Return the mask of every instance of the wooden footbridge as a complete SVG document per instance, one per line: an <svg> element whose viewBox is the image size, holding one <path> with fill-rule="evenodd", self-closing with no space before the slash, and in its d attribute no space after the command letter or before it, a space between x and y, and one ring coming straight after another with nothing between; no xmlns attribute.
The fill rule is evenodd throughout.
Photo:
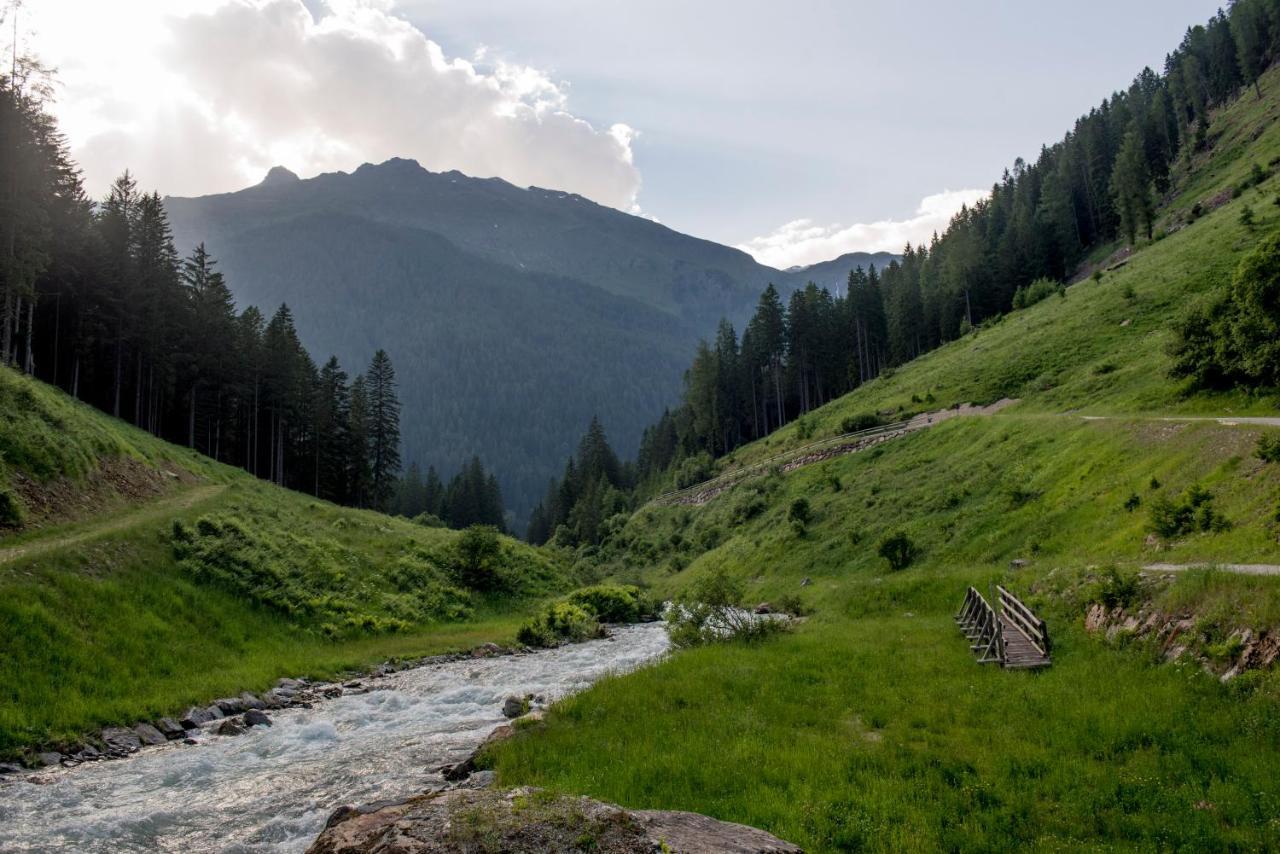
<svg viewBox="0 0 1280 854"><path fill-rule="evenodd" d="M997 663L1006 669L1030 669L1048 666L1051 662L1049 635L1044 621L1011 593L1000 585L996 585L998 612L973 586L969 587L960 610L955 617L979 663Z"/></svg>

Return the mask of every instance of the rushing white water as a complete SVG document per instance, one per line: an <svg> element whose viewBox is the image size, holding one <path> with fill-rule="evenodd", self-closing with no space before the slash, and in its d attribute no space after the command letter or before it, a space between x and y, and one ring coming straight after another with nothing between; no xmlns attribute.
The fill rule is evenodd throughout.
<svg viewBox="0 0 1280 854"><path fill-rule="evenodd" d="M660 623L614 628L612 637L544 652L430 665L363 682L374 691L317 702L314 708L272 712L274 727L254 727L242 736L202 736L196 745L175 744L143 750L130 758L44 772L22 780L0 783L0 852L303 852L338 805L402 798L439 784L438 766L464 759L502 719L501 706L507 694L541 694L549 701L584 688L607 673L629 670L660 657L669 643Z"/></svg>

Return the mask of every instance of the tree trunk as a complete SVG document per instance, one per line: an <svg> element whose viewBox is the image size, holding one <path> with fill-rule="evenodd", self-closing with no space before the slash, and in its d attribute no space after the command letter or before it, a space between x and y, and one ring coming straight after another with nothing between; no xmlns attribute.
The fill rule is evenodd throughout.
<svg viewBox="0 0 1280 854"><path fill-rule="evenodd" d="M78 356L75 359L73 367L73 374L71 386L71 392L73 399L78 399L78 392L80 369L80 360Z"/></svg>
<svg viewBox="0 0 1280 854"><path fill-rule="evenodd" d="M24 370L29 376L34 374L33 344L34 330L34 316L35 298L34 296L28 301L27 322L27 333L25 339L25 347Z"/></svg>
<svg viewBox="0 0 1280 854"><path fill-rule="evenodd" d="M194 450L195 434L194 436L195 426L196 394L196 387L193 382L189 395L188 439L188 447Z"/></svg>
<svg viewBox="0 0 1280 854"><path fill-rule="evenodd" d="M114 388L113 417L120 418L121 409L123 362L123 341L122 337L117 337Z"/></svg>

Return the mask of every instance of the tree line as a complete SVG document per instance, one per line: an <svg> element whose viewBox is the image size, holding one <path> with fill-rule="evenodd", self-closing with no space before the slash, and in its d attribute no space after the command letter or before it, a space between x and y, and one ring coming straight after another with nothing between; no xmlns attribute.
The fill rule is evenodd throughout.
<svg viewBox="0 0 1280 854"><path fill-rule="evenodd" d="M431 526L445 526L456 529L463 529L475 525L487 525L506 531L506 512L501 491L496 476L486 471L478 456L471 458L446 485L433 466L429 466L424 478L417 463L412 463L398 483L395 496L390 509L395 513Z"/></svg>
<svg viewBox="0 0 1280 854"><path fill-rule="evenodd" d="M185 259L178 256L160 194L142 192L126 170L98 204L86 196L79 171L47 107L50 94L47 73L32 59L19 57L9 75L0 77L0 362L61 388L81 400L168 441L182 444L280 485L346 504L382 508L391 500L400 466L399 407L394 370L387 352L378 350L367 370L351 380L334 357L319 368L299 340L290 308L283 304L268 318L253 305L240 312L213 256L200 244Z"/></svg>
<svg viewBox="0 0 1280 854"><path fill-rule="evenodd" d="M1159 202L1179 170L1190 171L1193 156L1208 146L1209 111L1250 87L1261 98L1261 76L1280 56L1280 0L1237 0L1202 26L1189 27L1180 45L1166 57L1162 74L1145 68L1126 90L1115 93L1078 120L1059 142L1044 146L1033 164L1018 158L984 200L962 209L928 245L906 246L901 259L881 269L851 270L845 289L834 294L811 283L783 299L774 285L767 286L740 337L731 323L722 320L713 339L701 341L686 372L682 402L645 430L635 462L613 466L614 479L584 464L583 450L602 441L593 426L562 478L551 484L527 532L532 542L594 544L609 513L635 504L639 495L691 484L711 475L710 461L770 432L895 367L963 335L985 321L1055 292L1094 250L1109 243L1153 238ZM1207 363L1197 355L1187 362Z"/></svg>

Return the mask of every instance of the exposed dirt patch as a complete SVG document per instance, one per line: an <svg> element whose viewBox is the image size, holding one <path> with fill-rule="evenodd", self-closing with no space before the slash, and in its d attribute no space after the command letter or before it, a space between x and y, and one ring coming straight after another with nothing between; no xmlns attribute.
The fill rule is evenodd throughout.
<svg viewBox="0 0 1280 854"><path fill-rule="evenodd" d="M21 530L37 529L51 525L83 520L114 506L145 502L156 498L173 489L198 483L199 478L182 468L174 466L158 469L145 462L129 457L113 457L100 460L99 469L83 480L60 477L47 481L36 481L20 471L10 473L10 484L24 506L25 520Z"/></svg>

